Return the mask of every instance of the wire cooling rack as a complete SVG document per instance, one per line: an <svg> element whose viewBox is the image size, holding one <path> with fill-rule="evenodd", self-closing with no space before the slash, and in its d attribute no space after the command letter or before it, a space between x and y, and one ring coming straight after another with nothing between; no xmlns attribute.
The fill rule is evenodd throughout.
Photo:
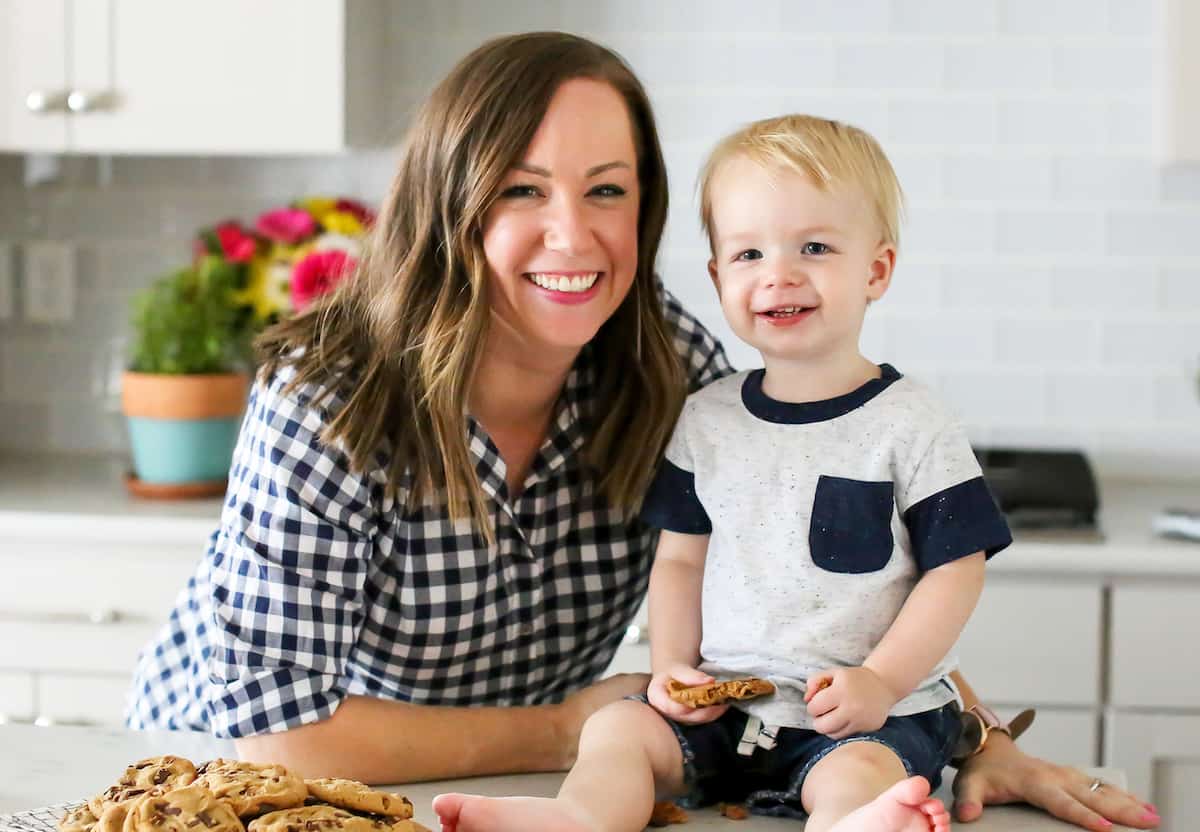
<svg viewBox="0 0 1200 832"><path fill-rule="evenodd" d="M57 832L58 823L65 813L82 805L82 801L42 807L10 814L0 814L0 832Z"/></svg>

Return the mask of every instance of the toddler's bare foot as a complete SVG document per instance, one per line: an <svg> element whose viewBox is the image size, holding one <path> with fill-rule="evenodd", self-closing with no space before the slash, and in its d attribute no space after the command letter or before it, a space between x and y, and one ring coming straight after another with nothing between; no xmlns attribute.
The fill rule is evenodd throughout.
<svg viewBox="0 0 1200 832"><path fill-rule="evenodd" d="M950 816L940 800L929 797L929 783L924 777L909 777L894 785L870 803L856 810L842 819L831 828L829 832L950 832Z"/></svg>
<svg viewBox="0 0 1200 832"><path fill-rule="evenodd" d="M573 813L568 804L555 799L522 797L495 798L447 792L434 798L433 808L439 819L443 832L528 832L532 830L553 830L557 832L593 832L592 828L582 819Z"/></svg>

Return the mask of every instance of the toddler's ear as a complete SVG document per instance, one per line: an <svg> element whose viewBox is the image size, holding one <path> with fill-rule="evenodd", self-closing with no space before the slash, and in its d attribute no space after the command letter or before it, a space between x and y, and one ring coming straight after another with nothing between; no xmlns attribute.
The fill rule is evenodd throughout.
<svg viewBox="0 0 1200 832"><path fill-rule="evenodd" d="M707 264L707 268L711 279L719 295L721 290L719 277L715 261L715 258L710 258Z"/></svg>
<svg viewBox="0 0 1200 832"><path fill-rule="evenodd" d="M889 287L894 268L896 256L896 250L894 245L884 243L878 248L869 268L869 280L867 286L867 295L870 300L877 300L882 297Z"/></svg>

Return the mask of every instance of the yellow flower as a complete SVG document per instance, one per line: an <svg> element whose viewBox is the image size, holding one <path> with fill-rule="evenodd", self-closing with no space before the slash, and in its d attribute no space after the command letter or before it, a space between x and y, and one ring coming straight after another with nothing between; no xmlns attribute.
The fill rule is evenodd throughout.
<svg viewBox="0 0 1200 832"><path fill-rule="evenodd" d="M235 293L233 298L237 303L251 308L257 321L266 321L276 314L287 313L291 305L289 288L291 269L290 261L269 256L257 255L250 261L246 288Z"/></svg>
<svg viewBox="0 0 1200 832"><path fill-rule="evenodd" d="M362 234L364 229L358 218L349 212L341 211L332 211L319 217L319 221L327 231L348 236L358 236Z"/></svg>
<svg viewBox="0 0 1200 832"><path fill-rule="evenodd" d="M322 217L326 214L334 210L337 203L335 199L320 197L312 197L300 201L299 206L310 213L320 222Z"/></svg>

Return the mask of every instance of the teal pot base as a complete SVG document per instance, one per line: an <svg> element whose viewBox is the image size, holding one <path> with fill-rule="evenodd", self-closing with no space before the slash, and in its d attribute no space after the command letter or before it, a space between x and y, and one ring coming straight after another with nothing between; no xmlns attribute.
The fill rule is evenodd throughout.
<svg viewBox="0 0 1200 832"><path fill-rule="evenodd" d="M128 417L127 421L135 470L138 478L147 484L178 484L224 480L228 474L241 420L237 417L189 420L180 420Z"/></svg>

